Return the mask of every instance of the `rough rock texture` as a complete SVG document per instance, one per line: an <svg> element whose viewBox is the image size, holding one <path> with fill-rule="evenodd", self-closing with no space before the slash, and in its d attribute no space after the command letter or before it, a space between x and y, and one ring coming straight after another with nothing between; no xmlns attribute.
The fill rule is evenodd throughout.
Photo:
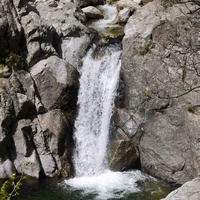
<svg viewBox="0 0 200 200"><path fill-rule="evenodd" d="M84 8L81 10L85 13L88 18L95 19L100 19L104 17L100 10L92 6L89 6Z"/></svg>
<svg viewBox="0 0 200 200"><path fill-rule="evenodd" d="M118 14L118 22L117 20L118 24L120 22L127 22L131 14L131 12L130 8L125 8L121 10L120 10Z"/></svg>
<svg viewBox="0 0 200 200"><path fill-rule="evenodd" d="M34 81L37 86L37 90L40 95L40 98L43 105L47 110L54 108L60 107L63 102L66 105L73 105L74 108L76 106L72 103L74 99L70 99L70 92L71 94L77 85L78 88L78 74L74 67L68 64L63 60L59 58L56 56L51 56L44 60L42 60L36 64L30 69L30 73ZM62 102L59 102L60 98L62 98ZM66 96L65 93L69 93Z"/></svg>
<svg viewBox="0 0 200 200"><path fill-rule="evenodd" d="M0 51L4 50L8 48L18 49L19 46L18 46L22 36L22 28L19 20L19 16L18 16L15 8L12 1L4 0L6 1L0 1Z"/></svg>
<svg viewBox="0 0 200 200"><path fill-rule="evenodd" d="M109 162L109 166L111 170L116 171L122 171L127 170L133 168L136 163L137 159L138 159L138 155L137 151L135 147L136 147L133 141L125 139L123 140L124 139L119 140L115 141L115 144L112 144L113 152L111 151ZM118 134L119 136L119 133Z"/></svg>
<svg viewBox="0 0 200 200"><path fill-rule="evenodd" d="M73 171L71 160L73 119L76 112L76 107L77 93L79 85L78 80L79 74L77 70L81 60L92 39L90 32L81 22L85 20L85 15L79 7L70 1L25 1L14 1L2 0L0 3L0 81L1 85L0 100L0 178L5 178L12 175L13 172L23 172L30 176L38 178L45 176L51 177L60 176L69 177ZM75 44L79 40L79 47Z"/></svg>
<svg viewBox="0 0 200 200"><path fill-rule="evenodd" d="M72 3L56 3L55 7L50 6L48 1L46 1L36 5L37 10L39 11L41 16L50 24L55 28L59 38L55 38L54 41L55 42L53 46L55 47L59 55L65 60L72 65L77 69L79 69L81 65L81 59L85 54L88 47L91 41L92 35L88 29L80 22L85 20L85 15L81 9ZM47 8L48 5L48 10Z"/></svg>
<svg viewBox="0 0 200 200"><path fill-rule="evenodd" d="M133 139L138 146L142 170L154 176L175 184L181 184L196 177L200 172L199 129L200 123L199 106L199 89L200 81L198 72L199 68L199 43L198 36L200 28L199 25L199 14L196 10L198 6L190 3L184 4L178 4L172 7L164 8L158 0L149 3L135 12L129 19L125 28L125 36L123 40L122 70L121 77L125 91L125 99L123 105L121 105L122 112L116 112L123 117L113 117L123 121L117 124L117 128L124 132L126 135L134 133ZM125 116L123 110L127 113Z"/></svg>
<svg viewBox="0 0 200 200"><path fill-rule="evenodd" d="M135 1L129 0L122 0L118 1L116 5L117 7L117 11L120 12L118 11L125 9L123 8L128 8L133 12L140 8L141 6L137 3Z"/></svg>
<svg viewBox="0 0 200 200"><path fill-rule="evenodd" d="M105 3L104 0L74 0L75 3L81 7L84 7L92 5L101 5Z"/></svg>
<svg viewBox="0 0 200 200"><path fill-rule="evenodd" d="M199 200L200 198L200 179L199 177L194 179L193 180L188 182L184 184L179 188L170 193L166 198L162 199L163 200Z"/></svg>

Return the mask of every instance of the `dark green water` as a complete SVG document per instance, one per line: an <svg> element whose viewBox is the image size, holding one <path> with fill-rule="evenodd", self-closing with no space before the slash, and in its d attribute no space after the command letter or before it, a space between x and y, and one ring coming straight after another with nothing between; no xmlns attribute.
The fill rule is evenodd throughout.
<svg viewBox="0 0 200 200"><path fill-rule="evenodd" d="M95 193L85 194L84 191L78 190L76 190L68 186L62 182L60 183L55 182L49 180L43 181L41 184L37 181L28 181L26 180L21 187L20 194L21 195L12 199L19 200L95 200L97 195ZM113 200L117 199L122 200L159 200L162 198L166 197L168 193L172 191L172 189L164 183L156 181L148 180L146 181L141 181L137 183L138 187L141 191L139 192L128 194L121 198L109 198L109 200Z"/></svg>

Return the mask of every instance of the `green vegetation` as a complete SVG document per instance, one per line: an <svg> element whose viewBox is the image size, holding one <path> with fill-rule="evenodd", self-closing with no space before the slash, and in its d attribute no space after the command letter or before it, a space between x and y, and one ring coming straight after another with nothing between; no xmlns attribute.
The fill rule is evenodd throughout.
<svg viewBox="0 0 200 200"><path fill-rule="evenodd" d="M143 44L139 46L133 45L133 49L135 49L139 55L143 56L147 54L149 51L149 46L146 42L144 43Z"/></svg>
<svg viewBox="0 0 200 200"><path fill-rule="evenodd" d="M187 108L187 111L191 113L195 113L196 111L196 107L195 106L191 106Z"/></svg>
<svg viewBox="0 0 200 200"><path fill-rule="evenodd" d="M162 0L162 3L165 8L166 8L173 5L181 2L183 0Z"/></svg>
<svg viewBox="0 0 200 200"><path fill-rule="evenodd" d="M145 91L144 93L145 97L151 98L151 92L149 91Z"/></svg>
<svg viewBox="0 0 200 200"><path fill-rule="evenodd" d="M14 68L22 68L20 67L24 66L25 61L22 55L13 52L8 50L3 50L5 51L0 51L0 66L3 67L3 66L9 68L9 69Z"/></svg>
<svg viewBox="0 0 200 200"><path fill-rule="evenodd" d="M20 55L12 52L8 50L3 50L5 51L0 51L0 92L4 90L5 84L5 79L10 77L9 76L11 75L12 69L18 69L24 66L24 58Z"/></svg>
<svg viewBox="0 0 200 200"><path fill-rule="evenodd" d="M0 189L0 199L3 200L10 200L11 198L19 195L19 191L21 186L22 186L22 180L26 178L26 177L23 172L20 177L18 178L20 179L18 179L16 174L13 174L12 177L4 182Z"/></svg>

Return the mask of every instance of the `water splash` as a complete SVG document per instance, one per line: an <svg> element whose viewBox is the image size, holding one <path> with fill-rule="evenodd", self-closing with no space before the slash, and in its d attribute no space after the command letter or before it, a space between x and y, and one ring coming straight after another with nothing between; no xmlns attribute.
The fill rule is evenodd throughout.
<svg viewBox="0 0 200 200"><path fill-rule="evenodd" d="M107 170L103 173L98 175L92 176L76 177L72 179L64 181L68 185L69 185L77 190L82 190L82 195L83 197L87 197L89 195L94 194L94 196L92 199L100 200L115 199L119 199L123 198L131 193L141 192L140 191L139 187L138 189L137 181L141 181L146 179L148 177L147 176L143 174L138 170L126 172L114 172Z"/></svg>

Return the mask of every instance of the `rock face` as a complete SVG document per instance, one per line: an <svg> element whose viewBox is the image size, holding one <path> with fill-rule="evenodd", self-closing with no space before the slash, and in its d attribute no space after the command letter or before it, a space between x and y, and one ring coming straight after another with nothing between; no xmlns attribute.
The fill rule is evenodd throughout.
<svg viewBox="0 0 200 200"><path fill-rule="evenodd" d="M14 1L4 0L0 2L0 79L1 87L0 102L0 178L5 178L12 175L15 172L23 172L28 175L33 177L40 178L44 176L51 177L58 176L69 177L73 172L73 167L70 160L71 156L72 142L73 121L76 110L77 93L79 85L78 80L79 75L77 68L80 66L81 60L92 38L90 32L81 22L85 20L85 15L79 7L70 1ZM78 40L79 46L75 45Z"/></svg>
<svg viewBox="0 0 200 200"><path fill-rule="evenodd" d="M182 184L194 178L200 173L199 140L200 136L199 129L200 123L199 106L199 90L200 80L198 75L199 65L199 45L198 34L200 29L199 24L198 11L194 12L199 6L189 3L166 8L161 5L160 1L156 0L149 3L136 11L129 19L125 28L125 36L123 40L122 70L121 77L125 97L124 102L118 109L114 118L117 129L127 135L132 135L130 139L133 140L139 149L140 162L142 170L154 176L174 184Z"/></svg>
<svg viewBox="0 0 200 200"><path fill-rule="evenodd" d="M139 4L134 1L130 0L122 0L118 1L116 5L117 5L117 10L119 11L125 9L123 8L128 8L133 12L140 8Z"/></svg>
<svg viewBox="0 0 200 200"><path fill-rule="evenodd" d="M10 48L17 49L21 39L22 35L22 28L20 24L19 17L17 14L17 13L12 1L0 1L0 39L1 37L0 46L0 51L2 51L8 48Z"/></svg>
<svg viewBox="0 0 200 200"><path fill-rule="evenodd" d="M92 6L96 5L100 5L104 4L104 0L74 0L75 3L81 7L84 7L94 5Z"/></svg>
<svg viewBox="0 0 200 200"><path fill-rule="evenodd" d="M184 184L183 185L183 186L172 192L165 198L161 200L189 200L187 199L194 200L199 200L200 198L200 192L199 194L200 188L200 178L196 178Z"/></svg>

